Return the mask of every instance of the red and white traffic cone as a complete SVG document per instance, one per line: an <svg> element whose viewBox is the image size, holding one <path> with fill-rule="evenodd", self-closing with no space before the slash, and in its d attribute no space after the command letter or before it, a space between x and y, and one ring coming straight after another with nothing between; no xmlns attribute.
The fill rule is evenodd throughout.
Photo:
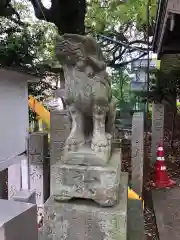
<svg viewBox="0 0 180 240"><path fill-rule="evenodd" d="M176 182L174 180L170 179L167 173L166 168L164 153L164 150L162 146L160 144L157 150L157 154L155 166L155 172L153 186L157 188L163 188L170 187L176 185Z"/></svg>

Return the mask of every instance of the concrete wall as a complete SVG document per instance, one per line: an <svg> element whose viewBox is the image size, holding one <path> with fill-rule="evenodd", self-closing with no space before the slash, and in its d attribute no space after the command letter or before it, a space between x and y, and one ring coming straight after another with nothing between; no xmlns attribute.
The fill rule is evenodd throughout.
<svg viewBox="0 0 180 240"><path fill-rule="evenodd" d="M2 75L0 77L0 137L0 170L3 163L3 168L5 168L10 165L11 159L17 155L25 151L26 147L26 140L28 128L29 121L28 120L28 92L27 81L20 79L15 78L13 79L8 79ZM5 160L8 164L4 164Z"/></svg>

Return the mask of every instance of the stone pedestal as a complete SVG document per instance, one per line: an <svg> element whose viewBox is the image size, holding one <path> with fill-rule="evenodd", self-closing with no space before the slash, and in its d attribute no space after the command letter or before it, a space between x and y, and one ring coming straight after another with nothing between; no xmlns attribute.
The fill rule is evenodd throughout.
<svg viewBox="0 0 180 240"><path fill-rule="evenodd" d="M159 144L163 144L164 130L164 105L162 104L157 104L153 103L152 106L152 162L155 163L156 161L156 154L157 148Z"/></svg>
<svg viewBox="0 0 180 240"><path fill-rule="evenodd" d="M56 163L61 160L63 154L64 146L66 140L70 132L71 124L67 110L60 110L62 111L55 110L51 110L51 115L50 121L51 131L50 136L51 134L50 153L50 162L51 172L53 171L53 167L54 169ZM51 186L53 185L52 182L52 172L50 182L51 182ZM52 195L52 188L50 188L50 191Z"/></svg>
<svg viewBox="0 0 180 240"><path fill-rule="evenodd" d="M121 164L120 157L120 149L116 149L118 150L114 151L111 158L106 166L88 165L77 165L63 164L60 160L52 169L52 186L51 186L54 198L59 201L64 200L70 199L74 197L79 198L83 198L92 199L98 203L103 206L111 206L117 204L118 200L120 183Z"/></svg>
<svg viewBox="0 0 180 240"><path fill-rule="evenodd" d="M3 240L25 240L23 239L30 240L38 240L37 215L37 209L36 205L31 204L27 203L22 203L9 200L0 200L0 239Z"/></svg>
<svg viewBox="0 0 180 240"><path fill-rule="evenodd" d="M95 39L88 36L65 34L59 38L55 49L57 58L62 65L66 81L65 86L65 99L71 117L71 121L66 111L59 111L51 112L51 191L52 195L45 204L44 209L44 224L40 238L44 237L49 240L92 240L123 240L127 239L126 235L127 209L127 176L121 178L121 168L120 149L112 151L112 136L114 127L115 113L115 104L112 98L111 84L106 71L106 65L100 48ZM55 151L53 149L55 142L57 147Z"/></svg>
<svg viewBox="0 0 180 240"><path fill-rule="evenodd" d="M35 132L30 134L29 143L29 153L30 173L30 188L32 191L36 191L36 203L38 206L42 206L49 196L50 194L49 178L50 170L48 154L49 151L48 146L48 135L47 133L39 132Z"/></svg>
<svg viewBox="0 0 180 240"><path fill-rule="evenodd" d="M49 198L44 207L45 212L44 219L44 223L41 234L41 239L53 240L57 240L61 239L66 240L82 239L83 240L87 239L100 240L127 240L127 190L128 178L127 173L122 173L121 178L121 186L119 190L119 202L116 206L109 208L102 208L98 206L93 202L86 200L78 200L66 203L54 201L53 197Z"/></svg>
<svg viewBox="0 0 180 240"><path fill-rule="evenodd" d="M70 117L69 119L68 111L66 110L62 110L60 111L56 110L52 110L51 113L50 123L51 135L51 146L50 153L51 157L50 164L51 165L55 164L58 160L61 160L62 154L63 154L64 146L66 140L69 135L71 126Z"/></svg>
<svg viewBox="0 0 180 240"><path fill-rule="evenodd" d="M144 115L142 112L138 112L133 115L132 126L131 146L131 160L132 172L131 185L134 191L140 196L142 196L143 184L143 175L144 155Z"/></svg>

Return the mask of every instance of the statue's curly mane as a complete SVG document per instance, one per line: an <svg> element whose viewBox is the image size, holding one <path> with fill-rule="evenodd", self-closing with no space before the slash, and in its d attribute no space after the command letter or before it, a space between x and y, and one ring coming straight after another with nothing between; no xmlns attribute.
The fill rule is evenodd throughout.
<svg viewBox="0 0 180 240"><path fill-rule="evenodd" d="M80 60L85 60L84 55L84 54L81 47L80 47L78 43L78 45L71 42L67 40L63 40L65 41L59 42L56 45L56 54L60 61L64 62L69 65L70 64L70 60L69 62L66 62L68 56L69 57L70 57L72 61L71 62L74 62L73 59L76 61Z"/></svg>
<svg viewBox="0 0 180 240"><path fill-rule="evenodd" d="M89 36L81 36L77 35L65 34L57 41L56 48L56 54L60 61L66 63L64 64L69 65L75 61L76 63L79 61L84 62L84 65L88 66L88 65L92 67L93 70L97 73L103 71L105 71L106 67L105 63L104 62L104 58L101 50L99 46L93 38ZM67 60L68 57L69 61L65 61ZM71 62L70 59L72 60Z"/></svg>

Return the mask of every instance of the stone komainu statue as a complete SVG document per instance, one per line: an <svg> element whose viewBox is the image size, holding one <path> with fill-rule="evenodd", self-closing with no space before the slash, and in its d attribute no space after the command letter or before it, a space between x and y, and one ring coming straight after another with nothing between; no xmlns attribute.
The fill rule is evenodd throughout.
<svg viewBox="0 0 180 240"><path fill-rule="evenodd" d="M115 105L112 100L111 83L106 71L106 65L100 47L92 37L73 34L66 34L60 37L58 36L55 50L57 58L62 65L64 71L65 81L65 96L64 98L70 112L72 120L72 129L65 145L70 149L83 145L89 140L91 148L96 152L105 150L110 144L110 135L113 129L115 117Z"/></svg>

